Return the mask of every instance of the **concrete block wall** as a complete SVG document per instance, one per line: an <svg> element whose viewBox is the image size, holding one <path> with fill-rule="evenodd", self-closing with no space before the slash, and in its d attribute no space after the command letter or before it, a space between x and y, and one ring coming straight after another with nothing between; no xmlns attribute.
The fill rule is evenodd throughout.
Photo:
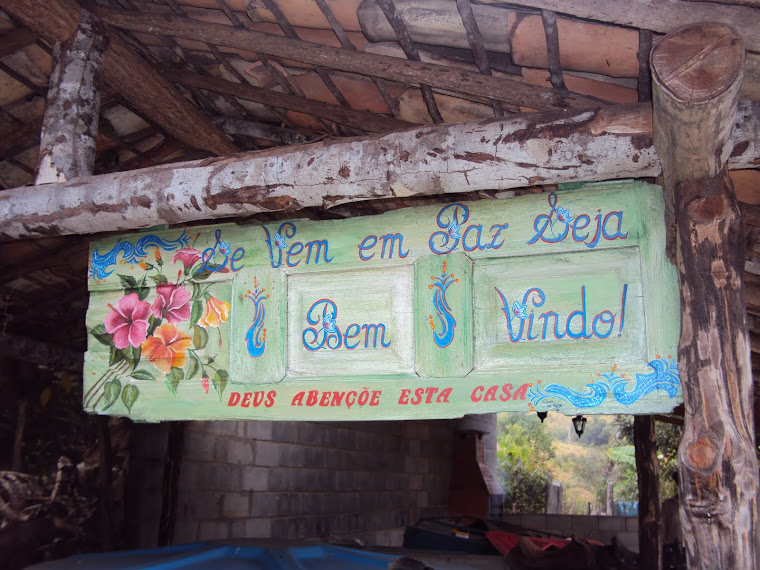
<svg viewBox="0 0 760 570"><path fill-rule="evenodd" d="M501 517L505 522L526 528L555 534L565 537L572 537L597 540L606 544L610 543L613 536L617 536L619 541L628 549L638 552L638 517L565 515L550 515L506 514Z"/></svg>
<svg viewBox="0 0 760 570"><path fill-rule="evenodd" d="M369 544L400 546L405 526L424 516L442 516L447 514L454 421L343 422L323 423L295 422L189 422L186 426L174 544L209 539L248 537L281 539L361 540Z"/></svg>

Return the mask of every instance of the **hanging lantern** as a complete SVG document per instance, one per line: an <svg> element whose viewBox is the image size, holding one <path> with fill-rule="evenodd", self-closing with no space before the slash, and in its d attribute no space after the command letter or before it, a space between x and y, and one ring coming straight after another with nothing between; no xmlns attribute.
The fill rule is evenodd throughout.
<svg viewBox="0 0 760 570"><path fill-rule="evenodd" d="M579 438L580 438L584 431L585 426L587 419L580 415L576 415L572 420L573 425L576 432Z"/></svg>

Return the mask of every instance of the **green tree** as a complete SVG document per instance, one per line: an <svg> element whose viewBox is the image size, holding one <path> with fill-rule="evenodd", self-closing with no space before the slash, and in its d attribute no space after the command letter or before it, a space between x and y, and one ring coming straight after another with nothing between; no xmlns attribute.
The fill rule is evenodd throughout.
<svg viewBox="0 0 760 570"><path fill-rule="evenodd" d="M505 510L513 512L532 513L544 512L545 504L545 486L550 477L549 463L554 456L553 442L544 425L534 415L500 414L498 424L497 454L499 466L499 479L506 492L505 503Z"/></svg>
<svg viewBox="0 0 760 570"><path fill-rule="evenodd" d="M608 457L615 462L615 467L612 472L609 479L615 482L614 493L616 500L638 500L638 484L633 445L633 416L617 416L619 445L608 450ZM655 428L657 439L657 452L660 488L660 498L664 499L673 496L677 491L676 475L677 471L677 453L683 427L656 421Z"/></svg>

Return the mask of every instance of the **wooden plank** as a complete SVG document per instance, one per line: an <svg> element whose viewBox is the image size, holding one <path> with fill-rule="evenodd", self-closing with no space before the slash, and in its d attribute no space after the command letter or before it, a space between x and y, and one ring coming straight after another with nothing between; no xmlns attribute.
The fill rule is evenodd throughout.
<svg viewBox="0 0 760 570"><path fill-rule="evenodd" d="M306 146L239 155L220 161L200 161L100 176L71 183L47 185L29 192L23 187L0 192L0 225L4 239L28 236L89 233L140 228L163 224L225 218L269 211L294 210L309 206L329 207L361 200L523 187L535 184L657 176L662 170L652 144L651 111L649 105L612 106L600 111L536 113L508 119L493 119L481 122L425 127L362 140L320 142ZM748 112L740 117L744 126L733 133L747 138L733 139L735 150L742 146L743 152L732 158L744 163L754 160L747 154L760 152L752 137L759 136L758 115Z"/></svg>
<svg viewBox="0 0 760 570"><path fill-rule="evenodd" d="M228 224L109 237L92 245L89 266L88 352L86 356L84 401L86 410L147 420L198 419L356 420L450 418L468 413L549 410L565 413L668 413L680 400L678 371L673 358L679 333L676 270L665 257L664 203L660 187L634 182L593 184L579 190L526 196L505 201L460 202L399 210L382 215L329 221L288 220L248 226Z"/></svg>
<svg viewBox="0 0 760 570"><path fill-rule="evenodd" d="M217 155L230 155L238 150L221 130L171 86L145 61L140 57L126 41L117 36L112 38L106 53L104 72L106 81L136 108L170 134L189 147L203 149ZM45 10L40 10L39 3L33 0L0 0L0 7L26 26L52 42L65 41L74 33L79 21L79 7L73 0L51 0L45 3Z"/></svg>
<svg viewBox="0 0 760 570"><path fill-rule="evenodd" d="M33 31L23 28L16 28L0 37L0 57L6 56L35 43L39 36Z"/></svg>
<svg viewBox="0 0 760 570"><path fill-rule="evenodd" d="M735 31L721 24L707 23L679 28L656 45L651 56L653 80L655 143L662 158L667 189L675 192L678 259L682 305L679 367L684 378L685 423L678 457L680 513L689 568L757 569L760 565L757 492L758 475L753 414L753 386L743 289L745 243L740 211L728 176L726 160L730 152L730 138L742 76L743 50Z"/></svg>
<svg viewBox="0 0 760 570"><path fill-rule="evenodd" d="M353 109L329 103L313 100L300 96L281 93L247 84L240 84L200 75L187 71L164 68L161 76L172 82L234 96L239 98L308 114L371 132L386 132L411 127L412 124L366 111Z"/></svg>
<svg viewBox="0 0 760 570"><path fill-rule="evenodd" d="M417 85L422 83L459 93L491 98L522 105L534 109L550 109L587 106L597 104L595 99L574 94L563 94L551 89L543 89L498 77L490 77L433 64L410 61L362 52L358 53L248 30L235 29L229 26L200 22L166 14L145 16L102 8L93 9L96 13L115 26L133 31L166 35L207 42L243 49L256 45L256 50L271 56L281 57L310 64Z"/></svg>

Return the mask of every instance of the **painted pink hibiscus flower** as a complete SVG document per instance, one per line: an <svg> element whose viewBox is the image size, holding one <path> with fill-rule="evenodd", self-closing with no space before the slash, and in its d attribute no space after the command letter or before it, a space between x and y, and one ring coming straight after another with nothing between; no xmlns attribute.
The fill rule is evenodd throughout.
<svg viewBox="0 0 760 570"><path fill-rule="evenodd" d="M148 325L148 321L151 311L151 305L146 301L140 301L137 293L131 293L119 300L116 307L109 305L113 310L106 316L104 321L106 332L113 335L114 346L119 349L123 349L130 345L137 348L146 340Z"/></svg>
<svg viewBox="0 0 760 570"><path fill-rule="evenodd" d="M188 289L169 283L156 286L157 297L152 306L153 315L158 318L164 318L171 323L177 323L189 319L191 311L190 303L191 293Z"/></svg>
<svg viewBox="0 0 760 570"><path fill-rule="evenodd" d="M185 269L191 268L197 261L201 259L201 254L198 250L191 248L185 248L178 251L172 258L172 262L175 263L179 260L184 265Z"/></svg>

